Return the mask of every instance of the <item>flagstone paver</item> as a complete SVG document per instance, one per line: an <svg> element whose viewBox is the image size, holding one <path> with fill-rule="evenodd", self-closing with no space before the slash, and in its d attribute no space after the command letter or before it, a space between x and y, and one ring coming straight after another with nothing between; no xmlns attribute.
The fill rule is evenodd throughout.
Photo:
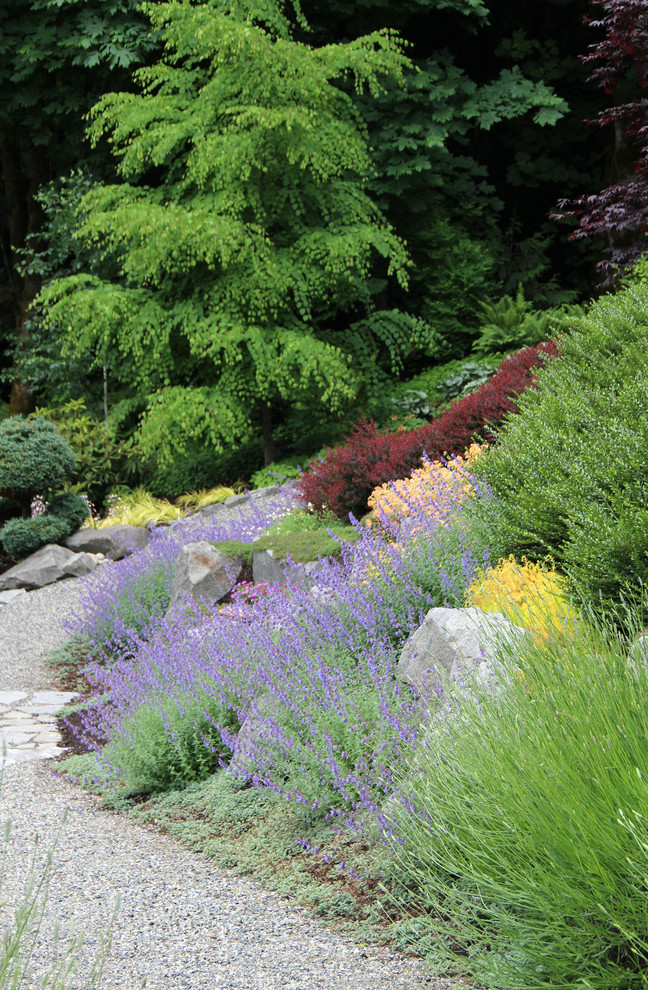
<svg viewBox="0 0 648 990"><path fill-rule="evenodd" d="M66 704L78 696L71 692L50 690L34 691L7 691L0 691L0 747L6 748L6 764L22 763L31 760L40 760L61 756L61 738L56 725L56 713Z"/></svg>

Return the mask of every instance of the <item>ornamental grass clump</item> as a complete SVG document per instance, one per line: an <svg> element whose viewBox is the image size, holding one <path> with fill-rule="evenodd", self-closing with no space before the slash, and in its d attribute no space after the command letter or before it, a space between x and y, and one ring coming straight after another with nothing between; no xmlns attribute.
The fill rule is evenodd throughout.
<svg viewBox="0 0 648 990"><path fill-rule="evenodd" d="M646 876L648 872L648 819L646 799L648 774L648 670L627 662L627 643L614 628L582 624L569 639L552 636L500 657L504 672L496 692L473 691L449 698L450 717L433 720L417 753L417 772L400 780L405 802L396 815L394 848L404 882L418 892L420 915L416 922L418 946L436 967L448 965L486 987L524 990L581 987L593 990L638 990L645 987L648 968L648 922L646 912Z"/></svg>
<svg viewBox="0 0 648 990"><path fill-rule="evenodd" d="M507 616L512 622L528 629L538 636L546 639L553 633L571 634L579 621L577 613L566 596L564 579L557 573L552 561L541 564L528 561L525 556L519 564L513 555L505 559L501 559L495 567L487 568L467 590L467 604L491 612L499 612Z"/></svg>
<svg viewBox="0 0 648 990"><path fill-rule="evenodd" d="M107 500L108 512L104 518L93 521L94 528L103 528L118 524L124 524L136 526L144 526L157 525L174 521L185 515L184 508L171 504L168 500L156 498L141 487L133 491L119 495L109 495Z"/></svg>

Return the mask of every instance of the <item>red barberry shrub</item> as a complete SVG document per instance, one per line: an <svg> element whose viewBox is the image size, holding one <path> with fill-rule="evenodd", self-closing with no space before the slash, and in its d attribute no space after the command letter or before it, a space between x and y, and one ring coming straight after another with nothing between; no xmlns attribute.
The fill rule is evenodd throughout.
<svg viewBox="0 0 648 990"><path fill-rule="evenodd" d="M424 453L432 459L463 453L474 440L493 442L494 431L508 414L517 411L515 397L535 381L534 371L545 356L556 356L556 343L549 341L520 351L504 359L494 376L474 391L458 401L437 419L413 431L392 433L380 432L373 421L365 420L358 423L343 443L329 450L321 460L312 462L299 484L301 500L311 504L316 512L321 513L327 508L340 518L346 520L350 512L359 518L367 512L367 500L374 488L389 481L407 477L418 466Z"/></svg>

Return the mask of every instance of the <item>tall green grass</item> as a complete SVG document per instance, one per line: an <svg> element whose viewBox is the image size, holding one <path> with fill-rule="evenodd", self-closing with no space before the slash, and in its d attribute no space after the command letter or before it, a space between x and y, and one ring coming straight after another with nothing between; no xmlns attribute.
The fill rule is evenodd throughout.
<svg viewBox="0 0 648 990"><path fill-rule="evenodd" d="M648 674L645 667L627 662L626 642L610 627L588 625L570 639L529 645L523 654L501 656L506 674L495 691L487 695L474 684L468 694L456 694L430 723L426 738L402 787L416 809L397 813L396 832L402 842L395 847L403 878L418 891L423 948L433 963L452 966L488 988L587 988L591 990L637 990L648 986Z"/></svg>

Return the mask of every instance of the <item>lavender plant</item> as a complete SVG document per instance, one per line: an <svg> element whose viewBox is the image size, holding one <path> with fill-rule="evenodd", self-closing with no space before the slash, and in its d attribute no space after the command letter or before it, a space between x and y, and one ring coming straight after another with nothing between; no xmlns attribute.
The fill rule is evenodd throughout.
<svg viewBox="0 0 648 990"><path fill-rule="evenodd" d="M113 570L112 640L100 629L102 650L109 643L113 662L93 665L86 674L104 699L85 716L86 739L96 740L103 777L110 771L114 788L147 791L208 774L234 750L233 772L286 797L351 821L364 809L375 815L393 788L393 774L415 743L423 703L395 679L401 646L432 604L444 604L421 588L409 553L416 542L433 539L443 514L421 513L413 506L410 527L402 530L398 543L359 526L356 544L340 543L340 559L319 562L315 588L309 588L298 567L288 587L269 587L262 596L242 592L225 608L187 610L168 624L152 610L137 630L129 617L125 623L120 602L151 570L165 566L177 550L176 534L156 535L146 551ZM266 518L206 530L210 539L248 538L269 522ZM258 728L237 745L237 729L251 715ZM98 615L90 612L79 632L96 636ZM465 582L471 581L477 561L464 558Z"/></svg>
<svg viewBox="0 0 648 990"><path fill-rule="evenodd" d="M233 517L205 516L198 514L188 518L178 529L159 527L152 529L150 541L146 548L96 573L85 584L78 615L66 626L73 640L81 640L88 656L97 659L107 659L127 648L135 649L138 637L145 639L158 627L169 605L174 565L181 547L191 541L206 540L215 542L228 539L250 542L294 507L294 499L290 488L285 488L281 495L271 501L261 500L251 503Z"/></svg>

